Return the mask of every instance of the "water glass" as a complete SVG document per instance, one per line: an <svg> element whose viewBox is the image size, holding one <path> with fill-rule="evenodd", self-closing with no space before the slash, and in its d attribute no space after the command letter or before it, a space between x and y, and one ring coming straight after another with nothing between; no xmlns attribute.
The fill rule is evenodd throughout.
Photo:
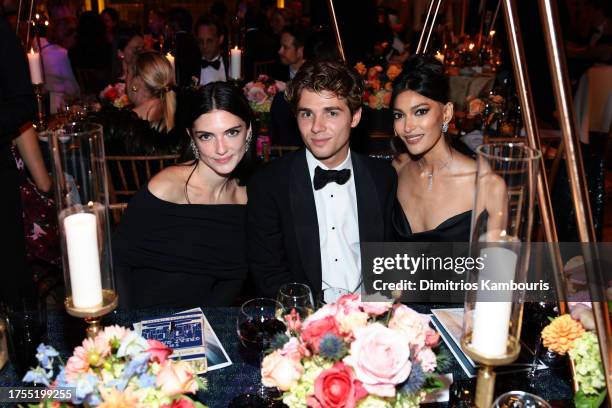
<svg viewBox="0 0 612 408"><path fill-rule="evenodd" d="M317 301L317 308L320 308L328 304L336 303L340 297L347 295L352 293L348 290L343 288L333 287L329 287L324 289L318 294Z"/></svg>
<svg viewBox="0 0 612 408"><path fill-rule="evenodd" d="M550 404L540 397L533 394L521 391L510 391L498 397L493 404L493 408L551 408Z"/></svg>
<svg viewBox="0 0 612 408"><path fill-rule="evenodd" d="M301 283L293 282L281 286L277 298L278 303L282 305L282 309L277 314L277 318L278 318L284 321L284 314L288 314L294 311L298 313L302 321L312 314L314 310L314 303L312 293L310 289L307 285Z"/></svg>

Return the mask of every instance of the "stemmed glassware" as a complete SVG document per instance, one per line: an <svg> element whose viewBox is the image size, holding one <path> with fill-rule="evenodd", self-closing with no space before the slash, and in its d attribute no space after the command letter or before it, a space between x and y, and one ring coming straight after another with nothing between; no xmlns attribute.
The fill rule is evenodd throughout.
<svg viewBox="0 0 612 408"><path fill-rule="evenodd" d="M265 350L269 348L271 342L275 335L285 332L287 326L276 316L284 315L283 307L280 303L273 299L267 298L257 298L246 301L241 307L237 319L237 332L246 355L246 359L259 367L263 359ZM234 407L259 406L271 406L270 399L273 396L271 390L265 388L260 382L260 386L254 387L247 392L238 396L231 401L230 406Z"/></svg>
<svg viewBox="0 0 612 408"><path fill-rule="evenodd" d="M314 310L314 303L312 293L310 289L307 285L300 283L294 282L283 285L279 290L277 297L277 302L283 307L279 310L282 314L277 313L277 317L282 320L284 320L284 314L288 314L293 311L297 312L302 321L312 314Z"/></svg>
<svg viewBox="0 0 612 408"><path fill-rule="evenodd" d="M320 308L328 304L336 303L341 296L347 295L351 293L348 289L333 287L329 287L324 289L318 294L317 299L317 308Z"/></svg>

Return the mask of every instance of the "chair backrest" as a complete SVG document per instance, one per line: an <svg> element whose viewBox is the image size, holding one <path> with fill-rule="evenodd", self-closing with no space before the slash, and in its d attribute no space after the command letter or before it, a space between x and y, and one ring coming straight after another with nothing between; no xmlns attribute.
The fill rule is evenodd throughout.
<svg viewBox="0 0 612 408"><path fill-rule="evenodd" d="M260 74L270 75L273 67L275 63L275 60L267 60L265 61L255 61L253 66L254 68L253 72L254 76L252 76L256 79Z"/></svg>
<svg viewBox="0 0 612 408"><path fill-rule="evenodd" d="M157 173L169 165L175 164L179 158L179 154L170 154L168 155L146 156L106 156L107 167L108 175L110 179L110 202L115 203L126 202L133 195Z"/></svg>

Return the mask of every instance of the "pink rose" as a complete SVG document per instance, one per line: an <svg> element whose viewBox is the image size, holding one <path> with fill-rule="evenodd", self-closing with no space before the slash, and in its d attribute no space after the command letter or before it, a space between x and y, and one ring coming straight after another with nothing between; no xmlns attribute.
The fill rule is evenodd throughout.
<svg viewBox="0 0 612 408"><path fill-rule="evenodd" d="M339 361L332 367L321 372L315 381L314 386L314 396L309 397L307 401L308 406L316 408L352 408L356 406L356 402L366 396L367 392L359 381L355 379L351 369Z"/></svg>
<svg viewBox="0 0 612 408"><path fill-rule="evenodd" d="M263 89L259 87L252 87L254 88L250 89L247 96L249 101L255 102L255 103L259 104L266 100L267 96Z"/></svg>
<svg viewBox="0 0 612 408"><path fill-rule="evenodd" d="M169 355L173 354L173 350L162 343L156 340L152 339L148 339L147 341L150 347L145 351L151 353L151 361L157 362L161 364L165 363Z"/></svg>
<svg viewBox="0 0 612 408"><path fill-rule="evenodd" d="M286 87L286 83L281 81L276 81L275 83L279 93L285 91Z"/></svg>
<svg viewBox="0 0 612 408"><path fill-rule="evenodd" d="M301 334L302 340L306 342L314 351L318 353L320 340L327 334L330 333L334 334L338 336L340 335L338 326L336 320L333 316L328 316L321 319L310 322L308 325L305 324Z"/></svg>
<svg viewBox="0 0 612 408"><path fill-rule="evenodd" d="M362 382L365 389L371 394L383 397L394 397L396 385L406 380L411 371L410 350L402 333L386 327L379 323L375 323L355 331L355 340L351 343L350 354L344 359L345 363L354 369L356 377Z"/></svg>
<svg viewBox="0 0 612 408"><path fill-rule="evenodd" d="M417 352L416 359L420 364L424 372L433 372L437 365L437 360L435 354L430 348L426 347Z"/></svg>
<svg viewBox="0 0 612 408"><path fill-rule="evenodd" d="M181 394L188 393L195 393L198 388L193 371L189 363L185 361L174 362L168 359L162 366L157 375L156 383L161 389L162 394L166 396L171 397Z"/></svg>
<svg viewBox="0 0 612 408"><path fill-rule="evenodd" d="M393 303L385 302L363 302L361 306L364 312L368 313L369 315L378 316L383 314L387 312L391 307Z"/></svg>
<svg viewBox="0 0 612 408"><path fill-rule="evenodd" d="M426 333L425 342L425 346L429 347L433 347L437 346L440 340L440 334L436 331L432 329L428 329Z"/></svg>
<svg viewBox="0 0 612 408"><path fill-rule="evenodd" d="M283 356L280 351L275 351L264 358L262 362L261 374L262 380L262 384L267 387L278 387L279 390L286 391L297 385L298 380L300 379L303 372L303 368L299 361L289 356Z"/></svg>
<svg viewBox="0 0 612 408"><path fill-rule="evenodd" d="M394 308L393 315L389 322L388 327L399 331L404 335L408 343L417 349L419 349L425 346L426 334L429 329L429 318L404 305L399 305Z"/></svg>

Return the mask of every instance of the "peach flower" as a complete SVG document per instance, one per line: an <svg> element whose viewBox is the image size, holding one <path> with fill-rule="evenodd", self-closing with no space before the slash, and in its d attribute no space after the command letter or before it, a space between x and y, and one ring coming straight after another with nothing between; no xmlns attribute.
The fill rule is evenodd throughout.
<svg viewBox="0 0 612 408"><path fill-rule="evenodd" d="M543 329L542 334L543 345L553 351L561 355L566 354L568 350L572 348L575 340L581 336L585 331L582 325L577 321L573 319L569 313L556 318L547 326Z"/></svg>
<svg viewBox="0 0 612 408"><path fill-rule="evenodd" d="M138 397L130 385L123 391L119 391L113 387L109 388L103 387L98 388L103 402L97 406L100 408L123 408L127 407L134 408L138 408L143 406L140 402Z"/></svg>
<svg viewBox="0 0 612 408"><path fill-rule="evenodd" d="M425 346L426 338L429 328L429 318L404 305L398 305L395 309L389 323L389 328L399 331L404 335L408 342L408 344L414 347L418 350Z"/></svg>
<svg viewBox="0 0 612 408"><path fill-rule="evenodd" d="M171 397L181 394L188 393L195 393L198 388L191 365L185 361L174 362L168 359L161 367L160 371L158 372L156 382L157 386L161 388L161 392L166 396Z"/></svg>
<svg viewBox="0 0 612 408"><path fill-rule="evenodd" d="M303 373L303 368L299 361L288 356L283 356L280 351L277 350L265 357L263 361L261 370L262 384L267 387L277 387L282 391L287 391L293 387L296 386Z"/></svg>

